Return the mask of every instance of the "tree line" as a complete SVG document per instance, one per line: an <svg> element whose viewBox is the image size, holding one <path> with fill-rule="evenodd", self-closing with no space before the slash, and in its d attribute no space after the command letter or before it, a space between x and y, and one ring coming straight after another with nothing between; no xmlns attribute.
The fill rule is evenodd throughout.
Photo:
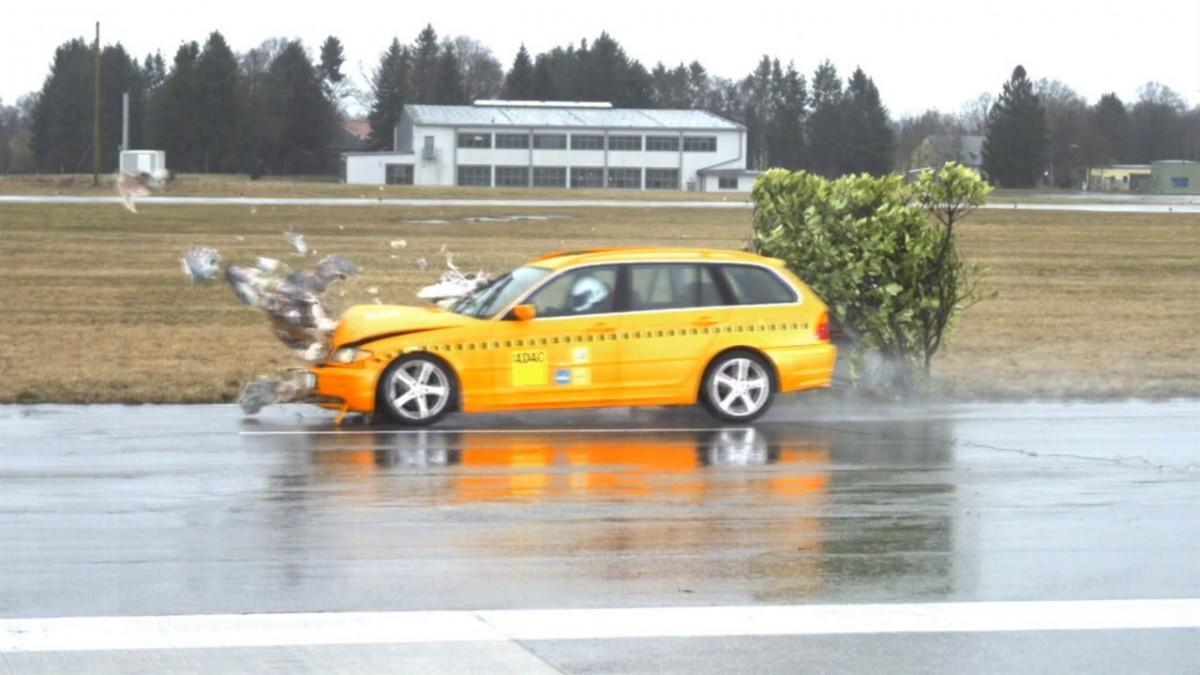
<svg viewBox="0 0 1200 675"><path fill-rule="evenodd" d="M933 109L893 121L872 78L859 68L844 78L829 60L819 64L809 76L778 58L764 55L752 71L739 79L711 75L699 61L646 67L608 34L532 54L522 45L507 71L487 46L467 36L441 37L428 25L409 43L394 37L368 75L366 90L357 90L346 75L342 43L332 35L313 53L299 40L274 38L238 54L219 32L179 46L169 63L159 52L137 60L118 43L101 48L102 91L100 152L106 170L114 170L120 137L121 93L129 92L131 103L131 146L166 150L170 168L185 172L312 173L333 172L348 103L367 112L371 149L391 149L394 126L405 103L466 104L478 99L610 101L617 107L702 109L747 126L747 167L803 169L826 176L913 169L913 152L927 136L986 135L984 167L992 180L1002 186L1077 185L1084 166L1112 163L1143 163L1158 159L1200 159L1200 107L1190 108L1179 94L1160 84L1148 83L1130 106L1111 92L1092 104L1061 82L1044 79L1034 82L1019 65L997 95L984 94L954 115ZM93 47L80 38L58 46L42 89L7 106L0 102L0 172L79 172L90 168Z"/></svg>
<svg viewBox="0 0 1200 675"><path fill-rule="evenodd" d="M1086 179L1086 167L1114 164L1145 164L1164 159L1200 160L1200 106L1190 107L1179 93L1160 83L1148 82L1139 89L1136 100L1128 104L1115 93L1106 93L1092 103L1061 81L1043 78L1036 81L1018 64L996 97L986 94L964 106L960 114L947 114L935 109L900 118L896 123L897 139L896 166L903 169L920 168L911 165L910 158L923 139L931 135L985 135L983 168L992 182L1004 187L1031 187L1039 185L1078 189Z"/></svg>

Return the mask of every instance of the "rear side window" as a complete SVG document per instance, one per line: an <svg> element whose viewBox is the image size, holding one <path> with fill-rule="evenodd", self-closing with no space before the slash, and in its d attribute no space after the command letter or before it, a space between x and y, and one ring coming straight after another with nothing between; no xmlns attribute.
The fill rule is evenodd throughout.
<svg viewBox="0 0 1200 675"><path fill-rule="evenodd" d="M631 266L629 311L645 311L714 306L723 304L719 290L708 266L689 264L639 264Z"/></svg>
<svg viewBox="0 0 1200 675"><path fill-rule="evenodd" d="M796 293L775 274L765 268L745 265L722 265L721 268L737 303L741 305L772 304L793 303L797 301Z"/></svg>

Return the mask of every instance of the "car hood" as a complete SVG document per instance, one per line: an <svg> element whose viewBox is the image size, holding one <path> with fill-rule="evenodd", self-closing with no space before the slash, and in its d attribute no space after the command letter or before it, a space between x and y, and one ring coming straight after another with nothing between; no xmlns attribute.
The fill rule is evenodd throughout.
<svg viewBox="0 0 1200 675"><path fill-rule="evenodd" d="M413 332L459 327L479 320L434 307L422 307L391 305L358 305L350 308L343 314L332 336L331 343L334 349L372 339Z"/></svg>

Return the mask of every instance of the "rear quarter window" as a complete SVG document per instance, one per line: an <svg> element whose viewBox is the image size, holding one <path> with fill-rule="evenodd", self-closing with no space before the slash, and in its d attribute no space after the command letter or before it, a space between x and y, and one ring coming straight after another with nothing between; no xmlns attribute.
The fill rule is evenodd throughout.
<svg viewBox="0 0 1200 675"><path fill-rule="evenodd" d="M795 303L798 299L795 291L774 273L762 267L743 265L722 265L721 268L738 305L775 304Z"/></svg>

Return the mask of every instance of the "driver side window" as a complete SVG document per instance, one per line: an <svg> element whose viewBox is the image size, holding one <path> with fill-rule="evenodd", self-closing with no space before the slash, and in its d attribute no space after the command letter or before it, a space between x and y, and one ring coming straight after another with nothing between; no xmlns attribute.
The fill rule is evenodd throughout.
<svg viewBox="0 0 1200 675"><path fill-rule="evenodd" d="M613 312L615 305L615 292L617 281L617 270L615 266L588 267L567 272L554 279L533 294L526 302L535 306L538 318L546 318L568 316L579 316Z"/></svg>

